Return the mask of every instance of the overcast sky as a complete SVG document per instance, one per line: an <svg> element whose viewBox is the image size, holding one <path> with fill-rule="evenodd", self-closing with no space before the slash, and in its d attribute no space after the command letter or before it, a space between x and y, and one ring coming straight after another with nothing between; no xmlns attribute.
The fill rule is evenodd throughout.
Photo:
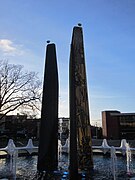
<svg viewBox="0 0 135 180"><path fill-rule="evenodd" d="M68 1L60 0L0 0L0 59L6 59L11 63L24 65L24 69L39 72L40 79L43 79L44 62L45 49L47 40L56 43L60 83L60 97L59 116L65 117L69 116L68 99L68 79L70 46L73 26L82 23L84 36L85 58L86 62L88 86L90 103L89 104L92 124L100 123L101 115L101 111L113 109L123 112L135 112L135 66L135 0L66 0Z"/></svg>

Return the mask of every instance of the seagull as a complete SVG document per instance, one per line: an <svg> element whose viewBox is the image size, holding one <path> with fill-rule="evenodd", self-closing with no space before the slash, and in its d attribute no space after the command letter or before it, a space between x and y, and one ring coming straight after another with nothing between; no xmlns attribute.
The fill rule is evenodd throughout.
<svg viewBox="0 0 135 180"><path fill-rule="evenodd" d="M78 26L81 27L83 25L80 23L78 23Z"/></svg>
<svg viewBox="0 0 135 180"><path fill-rule="evenodd" d="M50 40L45 41L47 42L48 45L50 42Z"/></svg>

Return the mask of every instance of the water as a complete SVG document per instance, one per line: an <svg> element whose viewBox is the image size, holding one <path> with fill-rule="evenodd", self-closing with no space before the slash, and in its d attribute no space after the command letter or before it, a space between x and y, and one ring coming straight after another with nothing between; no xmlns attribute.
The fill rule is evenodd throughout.
<svg viewBox="0 0 135 180"><path fill-rule="evenodd" d="M26 157L21 157L17 158L17 164L16 162L17 169L16 173L17 179L32 179L34 176L36 172L36 170L37 156L28 156ZM9 178L13 179L10 174L10 160L5 158L1 159L0 160L0 178Z"/></svg>
<svg viewBox="0 0 135 180"><path fill-rule="evenodd" d="M114 147L112 145L111 150L111 170L113 177L114 180L116 180L117 172L117 160L116 151Z"/></svg>
<svg viewBox="0 0 135 180"><path fill-rule="evenodd" d="M16 175L18 180L24 180L28 179L31 180L33 179L36 173L37 163L37 156L26 156L24 157L18 157L17 160L17 170ZM113 176L111 172L111 159L110 155L106 156L102 155L94 155L93 159L94 161L94 171L92 177L92 179L97 180L108 180L114 179ZM127 172L127 170L126 157L121 156L117 156L117 175L116 180L118 179L119 180L128 180L129 178L126 172ZM4 159L0 159L0 178L8 178L9 180L13 180L9 173L10 165L10 161L7 157L7 159L3 158ZM63 154L61 160L61 161L59 164L60 167L58 168L61 170L68 170L68 156L65 154ZM132 174L135 173L135 163L133 163L132 166ZM134 158L131 159L133 159L132 163L135 159Z"/></svg>
<svg viewBox="0 0 135 180"><path fill-rule="evenodd" d="M93 176L95 180L99 180L102 179L107 180L114 179L123 180L123 179L125 180L130 178L127 176L126 169L127 168L126 165L126 158L124 157L117 157L117 176L115 176L115 179L114 177L112 171L112 160L109 155L107 156L98 155L94 156L94 163L95 175ZM134 164L134 168L135 170L135 166Z"/></svg>
<svg viewBox="0 0 135 180"><path fill-rule="evenodd" d="M131 169L132 163L131 152L130 147L128 143L126 143L126 152L127 166L127 172L128 174L132 173L132 167Z"/></svg>

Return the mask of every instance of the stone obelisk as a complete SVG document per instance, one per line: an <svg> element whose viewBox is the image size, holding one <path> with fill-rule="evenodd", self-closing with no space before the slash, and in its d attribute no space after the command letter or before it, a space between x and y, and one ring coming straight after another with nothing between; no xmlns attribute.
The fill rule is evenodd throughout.
<svg viewBox="0 0 135 180"><path fill-rule="evenodd" d="M58 71L57 66L56 51L55 44L48 44L46 50L45 71L44 75L43 92L42 102L41 117L40 129L39 146L38 158L37 169L40 173L44 171L49 172L53 171L57 169L58 161Z"/></svg>
<svg viewBox="0 0 135 180"><path fill-rule="evenodd" d="M87 84L86 75L85 60L84 53L83 36L82 27L78 26L77 26L73 28L73 30L70 55L69 80L70 92L70 167L69 165L70 171L70 180L72 180L77 179L78 175L78 169L85 170L88 174L93 168L92 148L91 139L91 130L90 126L89 109L88 101Z"/></svg>

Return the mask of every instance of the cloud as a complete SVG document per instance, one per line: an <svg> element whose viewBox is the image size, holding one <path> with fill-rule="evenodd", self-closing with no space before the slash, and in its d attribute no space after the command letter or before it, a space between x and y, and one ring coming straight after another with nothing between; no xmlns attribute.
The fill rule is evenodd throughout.
<svg viewBox="0 0 135 180"><path fill-rule="evenodd" d="M5 52L12 52L17 50L15 49L17 48L13 47L13 42L7 39L1 39L0 42L0 49Z"/></svg>
<svg viewBox="0 0 135 180"><path fill-rule="evenodd" d="M11 40L7 39L1 39L0 42L0 51L2 51L4 55L20 55L24 52L20 49L20 45L15 45Z"/></svg>

